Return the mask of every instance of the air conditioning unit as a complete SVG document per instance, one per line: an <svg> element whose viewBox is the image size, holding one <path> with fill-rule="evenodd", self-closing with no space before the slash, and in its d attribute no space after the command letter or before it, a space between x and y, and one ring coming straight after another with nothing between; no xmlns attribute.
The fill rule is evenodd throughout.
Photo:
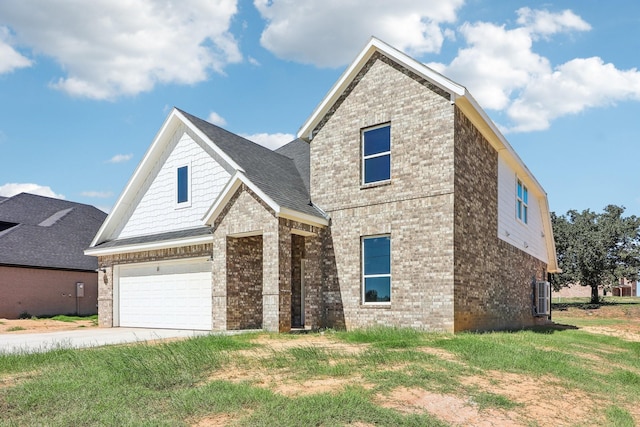
<svg viewBox="0 0 640 427"><path fill-rule="evenodd" d="M546 316L550 315L551 311L551 296L550 283L547 281L537 281L535 285L535 293L534 297L535 301L535 316Z"/></svg>

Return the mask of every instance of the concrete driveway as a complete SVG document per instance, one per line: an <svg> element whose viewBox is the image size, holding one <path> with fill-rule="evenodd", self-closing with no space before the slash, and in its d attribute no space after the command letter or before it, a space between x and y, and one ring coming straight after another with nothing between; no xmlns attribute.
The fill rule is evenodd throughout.
<svg viewBox="0 0 640 427"><path fill-rule="evenodd" d="M0 354L19 354L45 352L61 348L84 348L170 338L184 338L207 335L212 332L209 331L129 328L92 328L89 329L40 333L12 334L0 334Z"/></svg>

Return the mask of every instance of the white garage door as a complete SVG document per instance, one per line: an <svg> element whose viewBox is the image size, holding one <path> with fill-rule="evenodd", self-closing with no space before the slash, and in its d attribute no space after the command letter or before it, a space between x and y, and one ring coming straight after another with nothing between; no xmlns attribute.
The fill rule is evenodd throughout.
<svg viewBox="0 0 640 427"><path fill-rule="evenodd" d="M119 326L127 327L210 330L212 326L212 310L211 263L204 261L188 262L148 264L142 266L124 266L119 269Z"/></svg>

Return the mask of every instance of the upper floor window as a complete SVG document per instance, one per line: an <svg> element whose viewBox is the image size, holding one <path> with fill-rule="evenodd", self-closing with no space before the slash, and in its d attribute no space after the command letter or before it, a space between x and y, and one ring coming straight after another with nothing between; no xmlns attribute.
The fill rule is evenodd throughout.
<svg viewBox="0 0 640 427"><path fill-rule="evenodd" d="M390 303L391 299L391 268L390 235L380 236L362 237L362 269L363 273L362 296L364 303Z"/></svg>
<svg viewBox="0 0 640 427"><path fill-rule="evenodd" d="M391 157L390 142L390 125L387 124L367 129L362 131L362 157L363 183L366 184L390 180Z"/></svg>
<svg viewBox="0 0 640 427"><path fill-rule="evenodd" d="M190 187L189 166L183 166L177 168L177 189L176 194L177 198L176 200L178 205L183 205L189 203Z"/></svg>
<svg viewBox="0 0 640 427"><path fill-rule="evenodd" d="M517 183L516 206L516 216L522 223L527 224L528 222L528 190L526 186L518 178Z"/></svg>

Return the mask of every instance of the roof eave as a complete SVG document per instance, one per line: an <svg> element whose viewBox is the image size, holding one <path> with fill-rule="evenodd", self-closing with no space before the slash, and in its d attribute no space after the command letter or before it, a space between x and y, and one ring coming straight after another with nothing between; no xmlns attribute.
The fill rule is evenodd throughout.
<svg viewBox="0 0 640 427"><path fill-rule="evenodd" d="M203 236L197 236L186 238L175 239L153 242L141 243L103 248L90 248L85 250L83 254L90 256L104 256L122 253L127 253L174 248L200 244L211 243L214 238L210 235L205 235Z"/></svg>

